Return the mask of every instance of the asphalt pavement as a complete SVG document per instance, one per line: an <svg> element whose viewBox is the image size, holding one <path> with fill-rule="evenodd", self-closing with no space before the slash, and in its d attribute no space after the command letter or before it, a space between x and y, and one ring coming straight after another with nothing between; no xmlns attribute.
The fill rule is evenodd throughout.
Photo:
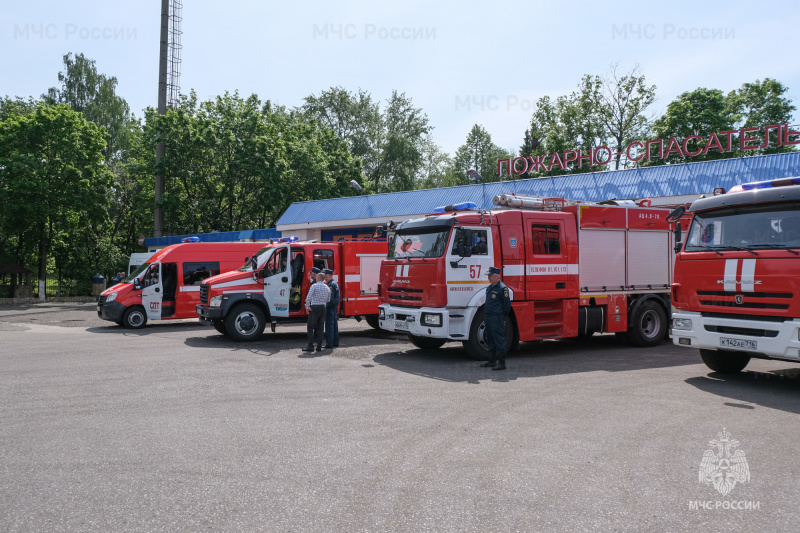
<svg viewBox="0 0 800 533"><path fill-rule="evenodd" d="M93 304L56 304L0 308L0 531L366 531L797 531L800 486L794 445L800 440L800 364L754 360L740 376L711 373L701 362L697 351L665 344L649 349L620 346L610 334L583 340L523 344L502 373L478 367L455 342L433 351L418 350L399 335L383 333L350 319L340 321L341 348L305 355L305 326L283 326L254 343L236 343L195 321L163 322L133 332L97 318ZM711 469L703 460L709 450L720 455ZM701 469L711 482L700 482Z"/></svg>

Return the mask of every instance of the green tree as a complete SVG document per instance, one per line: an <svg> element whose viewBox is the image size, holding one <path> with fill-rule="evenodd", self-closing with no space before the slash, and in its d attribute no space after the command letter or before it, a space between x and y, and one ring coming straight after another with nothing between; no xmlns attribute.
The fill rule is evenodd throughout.
<svg viewBox="0 0 800 533"><path fill-rule="evenodd" d="M665 145L670 138L683 139L692 135L706 137L712 133L732 130L735 119L722 91L715 89L699 88L690 92L685 92L668 104L666 112L654 122L655 138L664 139ZM651 158L646 164L660 164L699 161L733 157L734 153L724 153L717 150L711 150L706 154L700 154L696 156L688 156L671 153L667 159L661 159L656 156ZM705 147L705 143L692 140L687 145L688 151L694 152Z"/></svg>
<svg viewBox="0 0 800 533"><path fill-rule="evenodd" d="M650 120L644 113L655 100L656 86L646 84L645 76L641 74L638 65L625 74L618 73L618 65L613 64L607 76L601 82L585 77L583 83L592 105L582 110L590 113L595 110L605 130L605 136L612 141L611 148L614 155L614 169L619 169L623 150L632 142L646 140Z"/></svg>
<svg viewBox="0 0 800 533"><path fill-rule="evenodd" d="M470 131L464 144L457 149L452 161L452 164L444 184L448 186L469 184L470 180L467 174L468 170L473 169L477 170L484 182L501 181L512 177L504 168L502 176L497 176L498 160L510 158L514 155L494 144L490 134L482 126L475 124Z"/></svg>
<svg viewBox="0 0 800 533"><path fill-rule="evenodd" d="M73 275L84 274L87 280L92 267L91 258L81 254L81 249L94 248L93 234L106 218L106 192L111 182L111 176L103 161L104 140L102 131L80 114L63 105L53 106L39 105L33 113L9 118L0 123L0 195L4 200L0 206L0 223L4 232L15 233L19 241L38 258L39 297L44 301L46 280L49 267L54 266L60 271L67 270ZM55 261L51 263L51 251L55 251Z"/></svg>
<svg viewBox="0 0 800 533"><path fill-rule="evenodd" d="M416 180L424 164L423 157L424 141L432 129L428 124L428 119L421 109L414 107L410 98L403 93L399 94L393 91L383 115L382 122L384 126L380 146L380 164L372 177L378 191L401 191L414 189Z"/></svg>
<svg viewBox="0 0 800 533"><path fill-rule="evenodd" d="M725 99L728 112L732 117L735 127L742 128L761 127L778 124L788 124L792 122L793 113L796 109L791 100L784 96L789 89L778 81L770 78L766 78L762 81L758 80L752 83L744 83L740 89L730 92ZM792 151L794 146L777 146L778 131L770 130L770 145L766 148L747 152L761 154L767 154Z"/></svg>

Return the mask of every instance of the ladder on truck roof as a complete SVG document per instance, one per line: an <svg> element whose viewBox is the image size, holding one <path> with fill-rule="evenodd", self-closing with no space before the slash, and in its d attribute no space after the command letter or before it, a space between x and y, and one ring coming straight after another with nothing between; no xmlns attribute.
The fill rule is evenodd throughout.
<svg viewBox="0 0 800 533"><path fill-rule="evenodd" d="M536 210L547 211L561 211L565 206L582 205L603 205L633 207L649 207L651 203L649 199L644 199L638 204L632 200L608 200L597 202L571 200L555 197L543 197L524 195L520 195L515 193L497 195L493 199L493 205L501 207Z"/></svg>

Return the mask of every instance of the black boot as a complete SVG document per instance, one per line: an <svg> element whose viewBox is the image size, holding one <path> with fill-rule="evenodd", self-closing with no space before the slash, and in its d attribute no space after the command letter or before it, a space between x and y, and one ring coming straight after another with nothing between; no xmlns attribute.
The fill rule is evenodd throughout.
<svg viewBox="0 0 800 533"><path fill-rule="evenodd" d="M497 363L492 369L493 370L504 370L506 369L505 360L505 352L500 352L502 353L498 354Z"/></svg>
<svg viewBox="0 0 800 533"><path fill-rule="evenodd" d="M482 367L486 368L495 366L496 362L496 352L491 350L490 355L490 359L487 361L481 364L480 367Z"/></svg>

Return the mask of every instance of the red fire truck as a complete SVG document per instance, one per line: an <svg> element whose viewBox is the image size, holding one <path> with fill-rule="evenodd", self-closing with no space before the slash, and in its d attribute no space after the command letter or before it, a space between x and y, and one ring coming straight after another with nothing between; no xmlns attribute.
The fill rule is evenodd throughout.
<svg viewBox="0 0 800 533"><path fill-rule="evenodd" d="M220 332L237 341L251 341L259 339L269 321L273 332L278 322L306 322L307 314L304 303L310 284L310 270L315 267L322 269L333 269L341 291L340 316L360 319L363 315L370 325L377 328L378 298L377 288L380 263L386 255L386 242L369 241L319 242L297 242L295 238L283 238L280 242L266 246L239 270L205 280L200 287L200 304L196 306L196 314L204 321L209 322Z"/></svg>
<svg viewBox="0 0 800 533"><path fill-rule="evenodd" d="M675 263L672 298L675 309L670 333L675 344L699 349L703 361L712 370L724 373L740 372L753 357L800 362L800 213L800 178L796 177L738 185L726 194L719 188L713 196L697 200L687 209L693 218ZM684 207L679 207L671 218L680 216ZM678 226L676 241L682 240Z"/></svg>
<svg viewBox="0 0 800 533"><path fill-rule="evenodd" d="M638 346L656 345L666 337L670 307L669 298L672 252L670 225L664 220L669 211L627 201L594 204L502 194L494 202L504 208L488 211L474 210L474 204L465 205L468 210L410 220L396 226L380 275L380 327L386 330L407 333L412 343L421 348L438 348L448 341L461 341L469 354L478 359L488 359L484 335L485 273L490 266L499 267L512 294L512 311L506 324L506 337L509 348L518 342L586 336L596 332L614 332Z"/></svg>
<svg viewBox="0 0 800 533"><path fill-rule="evenodd" d="M160 320L194 318L196 305L199 301L200 283L206 278L238 268L263 247L263 243L206 243L192 242L168 246L155 253L119 284L114 285L102 293L98 302L97 313L100 318L111 321L132 329L144 328L148 320Z"/></svg>

